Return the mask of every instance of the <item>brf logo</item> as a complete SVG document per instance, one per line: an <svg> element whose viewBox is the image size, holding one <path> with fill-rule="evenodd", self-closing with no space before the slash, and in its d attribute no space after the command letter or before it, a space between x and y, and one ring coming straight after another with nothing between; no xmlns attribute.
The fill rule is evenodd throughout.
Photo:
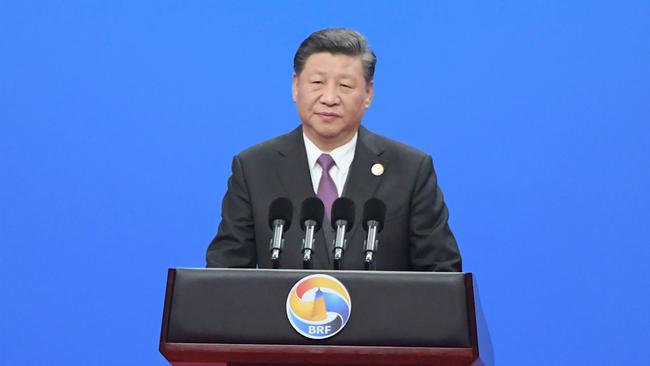
<svg viewBox="0 0 650 366"><path fill-rule="evenodd" d="M307 338L316 339L325 339L333 336L343 329L349 318L351 311L351 300L348 292L341 282L331 276L322 274L314 274L306 277L297 282L289 293L286 304L287 315L290 323L296 331Z"/></svg>

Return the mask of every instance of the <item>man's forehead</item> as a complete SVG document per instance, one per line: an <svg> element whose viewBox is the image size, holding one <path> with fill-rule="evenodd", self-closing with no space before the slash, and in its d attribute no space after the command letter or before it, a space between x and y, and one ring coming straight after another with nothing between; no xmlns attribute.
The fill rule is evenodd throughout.
<svg viewBox="0 0 650 366"><path fill-rule="evenodd" d="M315 53L308 58L302 71L302 73L321 75L328 75L335 74L336 76L351 77L363 77L363 67L361 57L342 54L320 53Z"/></svg>

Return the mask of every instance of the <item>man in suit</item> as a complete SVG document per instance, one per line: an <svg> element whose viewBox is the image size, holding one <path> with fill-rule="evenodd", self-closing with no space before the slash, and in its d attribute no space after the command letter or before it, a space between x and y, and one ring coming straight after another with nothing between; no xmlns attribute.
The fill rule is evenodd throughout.
<svg viewBox="0 0 650 366"><path fill-rule="evenodd" d="M347 236L348 244L342 263L342 269L364 269L363 244L366 234L362 227L360 210L369 198L375 197L385 201L387 212L383 230L379 235L379 249L376 255L376 269L386 270L461 271L461 258L455 239L448 226L448 212L438 185L430 156L413 148L373 133L360 124L373 96L373 79L376 57L361 34L347 29L325 29L309 36L300 46L294 58L293 95L302 124L292 132L252 147L234 157L227 192L223 200L221 225L207 252L207 267L271 267L269 244L273 232L268 224L269 206L276 197L287 197L298 210L305 198L316 196L321 198L329 215L333 199L341 196L351 198L357 208L356 221ZM280 260L281 268L302 268L301 246L304 235L295 212L293 223L284 235L285 243ZM332 230L327 219L317 234L313 262L314 269L332 269Z"/></svg>

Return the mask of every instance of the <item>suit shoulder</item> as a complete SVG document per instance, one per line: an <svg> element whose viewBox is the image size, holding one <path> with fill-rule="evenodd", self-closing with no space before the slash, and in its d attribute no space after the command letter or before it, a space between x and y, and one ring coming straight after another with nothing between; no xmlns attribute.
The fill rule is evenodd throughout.
<svg viewBox="0 0 650 366"><path fill-rule="evenodd" d="M417 148L387 137L368 131L369 137L375 141L376 145L384 149L388 153L392 155L395 154L404 158L408 158L420 161L425 158L429 156L429 154Z"/></svg>
<svg viewBox="0 0 650 366"><path fill-rule="evenodd" d="M240 159L247 160L252 159L256 160L260 158L267 157L274 152L281 152L289 146L291 146L295 144L298 138L297 134L299 133L298 129L295 130L259 143L247 148L239 153L238 156Z"/></svg>

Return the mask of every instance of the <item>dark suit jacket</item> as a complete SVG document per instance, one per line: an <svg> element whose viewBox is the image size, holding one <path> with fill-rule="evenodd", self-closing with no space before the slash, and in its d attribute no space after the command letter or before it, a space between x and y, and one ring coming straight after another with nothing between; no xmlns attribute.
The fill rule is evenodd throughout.
<svg viewBox="0 0 650 366"><path fill-rule="evenodd" d="M430 156L413 148L373 133L360 126L356 149L342 196L352 199L356 205L356 221L347 236L348 246L343 259L343 269L363 269L363 244L366 234L361 224L363 205L370 197L377 197L386 203L387 211L384 229L379 235L379 248L375 258L379 270L461 271L461 258L455 239L448 226L448 211L439 188ZM304 233L298 220L301 203L305 198L314 196L303 139L302 127L291 132L245 150L233 159L232 172L222 207L222 219L217 234L207 250L207 267L271 267L269 244L272 233L268 223L269 205L276 197L287 197L292 201L294 208L294 220L285 235L285 244L281 257L281 268L302 268L301 244ZM332 263L324 233L321 229L316 235L315 251L313 259L314 269L332 269ZM377 177L370 172L374 163L381 163L386 170Z"/></svg>

